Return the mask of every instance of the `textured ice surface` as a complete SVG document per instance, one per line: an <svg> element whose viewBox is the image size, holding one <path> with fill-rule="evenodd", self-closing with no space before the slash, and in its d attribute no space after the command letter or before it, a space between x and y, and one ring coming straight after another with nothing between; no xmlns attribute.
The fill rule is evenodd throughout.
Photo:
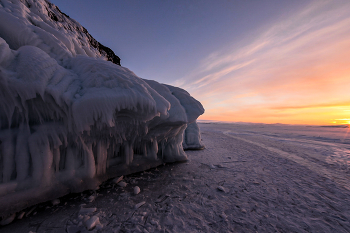
<svg viewBox="0 0 350 233"><path fill-rule="evenodd" d="M184 134L183 144L183 148L186 150L187 149L204 149L204 145L201 140L200 130L198 124L195 122L188 124Z"/></svg>
<svg viewBox="0 0 350 233"><path fill-rule="evenodd" d="M95 188L102 181L115 176L142 170L166 162L182 161L187 159L182 146L185 128L190 125L186 132L184 146L201 148L198 127L195 122L198 116L204 112L202 105L182 89L139 78L128 69L118 65L105 50L101 50L101 45L92 38L81 25L60 12L54 5L43 0L10 1L0 0L0 211L0 215L5 215L33 204L58 197L65 194Z"/></svg>
<svg viewBox="0 0 350 233"><path fill-rule="evenodd" d="M124 176L124 181L129 184L124 188L114 185L117 180L104 183L99 190L86 192L60 199L61 205L41 204L30 214L28 219L0 228L0 232L22 233L31 231L36 232L86 232L86 227L82 223L86 217L98 216L101 224L96 226L96 232L201 232L206 233L221 232L350 232L350 166L345 161L337 164L327 162L326 158L340 151L347 152L350 148L350 142L347 128L342 128L252 124L199 124L203 133L203 140L207 149L200 151L187 151L190 162L179 164L168 164L136 174ZM140 194L134 195L134 185L140 186L141 190ZM144 202L146 203L135 210L136 205ZM90 195L97 197L90 203ZM24 210L27 215L31 208ZM346 161L350 161L349 153Z"/></svg>
<svg viewBox="0 0 350 233"><path fill-rule="evenodd" d="M108 60L120 65L120 58L115 55L113 51L97 42L87 31L86 29L73 19L61 12L56 6L45 0L16 0L12 1L6 0L0 0L0 36L7 41L11 49L16 50L22 46L27 45L31 45L39 48L60 62L64 59L81 54L82 55Z"/></svg>

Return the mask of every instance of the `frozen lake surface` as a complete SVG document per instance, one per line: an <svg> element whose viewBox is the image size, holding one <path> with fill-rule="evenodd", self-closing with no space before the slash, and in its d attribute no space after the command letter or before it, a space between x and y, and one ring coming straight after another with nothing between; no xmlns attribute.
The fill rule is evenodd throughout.
<svg viewBox="0 0 350 233"><path fill-rule="evenodd" d="M205 150L186 152L190 160L185 163L176 163L164 165L144 172L124 177L126 188L109 181L104 183L99 190L70 195L60 199L58 204L46 203L27 209L22 220L16 220L11 224L0 228L0 232L87 232L85 219L99 220L92 232L350 232L350 138L348 128L332 127L251 124L235 124L201 123L202 139L206 146ZM140 193L134 194L135 185L140 188Z"/></svg>

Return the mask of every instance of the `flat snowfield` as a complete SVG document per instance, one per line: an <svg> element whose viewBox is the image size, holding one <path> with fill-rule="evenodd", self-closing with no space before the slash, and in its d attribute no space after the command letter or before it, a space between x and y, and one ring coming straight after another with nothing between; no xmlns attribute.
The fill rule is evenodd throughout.
<svg viewBox="0 0 350 233"><path fill-rule="evenodd" d="M0 232L88 232L88 227L93 232L350 232L350 135L348 128L334 127L300 126L254 124L236 124L200 123L202 138L207 149L198 151L187 151L189 162L168 164L141 173L125 176L123 182L116 185L116 181L109 181L100 186L99 190L69 195L63 198L26 209L23 218L0 228Z"/></svg>

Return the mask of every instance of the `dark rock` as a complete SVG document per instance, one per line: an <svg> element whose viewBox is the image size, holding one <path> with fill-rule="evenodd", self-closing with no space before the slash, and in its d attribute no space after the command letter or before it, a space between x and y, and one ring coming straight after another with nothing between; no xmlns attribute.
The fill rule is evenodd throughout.
<svg viewBox="0 0 350 233"><path fill-rule="evenodd" d="M67 30L79 32L87 37L88 40L90 45L98 50L102 56L106 57L108 61L110 61L118 65L121 65L120 61L121 59L109 48L103 45L94 38L91 35L87 30L87 29L78 24L73 20L66 14L61 11L58 7L51 3L47 1L47 5L46 9L48 13L48 15L53 21L58 22L67 22L68 24L69 25L62 26ZM25 0L20 0L29 8L30 8L30 4ZM76 27L71 27L74 25Z"/></svg>

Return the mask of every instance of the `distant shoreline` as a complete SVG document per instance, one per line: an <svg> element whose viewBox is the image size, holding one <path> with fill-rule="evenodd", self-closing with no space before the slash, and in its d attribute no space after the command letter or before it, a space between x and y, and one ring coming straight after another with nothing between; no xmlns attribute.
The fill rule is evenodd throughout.
<svg viewBox="0 0 350 233"><path fill-rule="evenodd" d="M202 124L230 124L249 125L270 125L268 126L277 125L294 126L298 126L317 127L325 127L344 128L349 128L349 126L348 124L330 125L317 125L299 124L293 124L275 123L263 123L245 122L235 122L223 121L205 120L197 120L197 123Z"/></svg>

